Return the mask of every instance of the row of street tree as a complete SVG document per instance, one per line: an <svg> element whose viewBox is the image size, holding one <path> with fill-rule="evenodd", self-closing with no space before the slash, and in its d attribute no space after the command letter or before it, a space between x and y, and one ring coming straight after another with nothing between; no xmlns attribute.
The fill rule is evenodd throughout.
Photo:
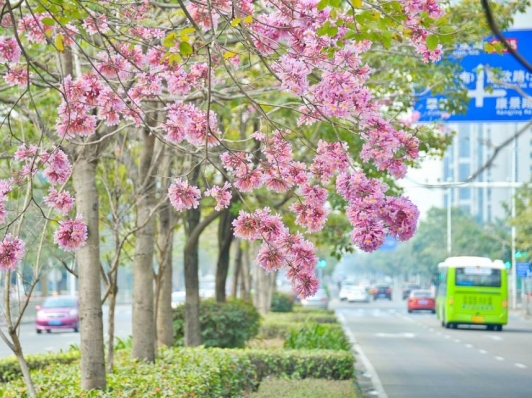
<svg viewBox="0 0 532 398"><path fill-rule="evenodd" d="M133 358L154 362L158 345L172 345L171 289L174 235L180 229L186 237L183 252L186 293L185 345L201 345L199 329L198 250L204 230L215 222L218 230L217 248L216 299L223 302L232 246L237 242L234 277L249 282L249 263L260 265L258 279L266 288L272 285L272 272L284 267L298 294L307 295L318 289L314 271L319 249L339 256L356 246L370 251L379 247L387 233L406 241L416 231L417 211L394 184L419 157L442 154L452 137L435 126L418 126L408 117L413 101L413 87L425 87L447 96L446 111L460 111L466 102L466 91L456 76L458 65L440 58L458 42L477 42L488 33L480 5L470 0L454 4L431 1L248 1L145 1L24 0L0 2L1 143L0 206L0 269L5 275L5 292L21 262L32 266L32 278L25 278L25 296L30 298L52 259L64 265L79 281L82 389L104 389L107 385L101 303L108 301L112 323L120 265L130 263L133 270ZM31 397L36 395L17 332L21 318L10 316L11 297L6 292L3 306L8 327L0 335L18 358ZM526 1L492 5L500 27L507 28L513 14L525 6ZM108 341L108 371L113 371L112 324Z"/></svg>

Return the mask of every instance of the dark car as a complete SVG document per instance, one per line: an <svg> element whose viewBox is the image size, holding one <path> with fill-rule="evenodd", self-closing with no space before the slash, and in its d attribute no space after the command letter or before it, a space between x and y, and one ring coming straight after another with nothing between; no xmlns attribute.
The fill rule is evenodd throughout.
<svg viewBox="0 0 532 398"><path fill-rule="evenodd" d="M418 284L406 284L403 288L402 292L402 296L403 300L407 299L410 295L411 291L414 290L422 289L422 287Z"/></svg>
<svg viewBox="0 0 532 398"><path fill-rule="evenodd" d="M372 295L374 300L376 300L379 298L386 298L390 300L392 300L392 289L390 285L384 284L376 284L370 288L370 292Z"/></svg>
<svg viewBox="0 0 532 398"><path fill-rule="evenodd" d="M37 311L35 323L36 332L40 334L43 330L49 333L54 329L60 330L71 329L78 333L79 328L78 297L66 296L47 297L42 305L43 306L36 306Z"/></svg>

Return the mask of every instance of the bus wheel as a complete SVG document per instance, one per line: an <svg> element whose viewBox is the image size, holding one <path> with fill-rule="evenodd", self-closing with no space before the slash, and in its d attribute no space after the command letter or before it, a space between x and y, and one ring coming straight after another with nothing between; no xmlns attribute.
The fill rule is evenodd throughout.
<svg viewBox="0 0 532 398"><path fill-rule="evenodd" d="M487 325L487 330L492 331L492 330L496 330L497 326L493 325Z"/></svg>
<svg viewBox="0 0 532 398"><path fill-rule="evenodd" d="M503 325L497 325L493 328L497 331L502 331L503 329Z"/></svg>

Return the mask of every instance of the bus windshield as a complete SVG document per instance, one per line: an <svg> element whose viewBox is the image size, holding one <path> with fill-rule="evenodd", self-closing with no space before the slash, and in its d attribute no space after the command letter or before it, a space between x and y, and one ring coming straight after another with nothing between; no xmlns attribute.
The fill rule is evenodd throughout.
<svg viewBox="0 0 532 398"><path fill-rule="evenodd" d="M480 267L462 267L460 268L456 267L455 282L456 286L464 286L487 287L501 287L501 269L496 269Z"/></svg>

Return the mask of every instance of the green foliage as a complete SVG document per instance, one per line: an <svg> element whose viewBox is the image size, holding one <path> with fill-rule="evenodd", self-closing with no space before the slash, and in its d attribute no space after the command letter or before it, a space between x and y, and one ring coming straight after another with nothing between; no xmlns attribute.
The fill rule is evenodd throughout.
<svg viewBox="0 0 532 398"><path fill-rule="evenodd" d="M351 345L349 342L342 329L336 326L336 324L321 324L313 322L307 322L302 329L292 330L285 342L284 347L292 349L326 349L350 351Z"/></svg>
<svg viewBox="0 0 532 398"><path fill-rule="evenodd" d="M293 297L288 294L278 292L274 292L272 297L271 312L291 312L293 308Z"/></svg>
<svg viewBox="0 0 532 398"><path fill-rule="evenodd" d="M45 354L29 355L25 356L28 366L30 370L39 369L47 366L52 363L58 364L68 364L80 359L80 352L76 350L69 350L71 351L64 352ZM13 355L9 357L0 359L0 382L6 382L17 379L22 377L19 364L17 360Z"/></svg>
<svg viewBox="0 0 532 398"><path fill-rule="evenodd" d="M298 379L315 378L337 380L348 380L354 378L354 358L351 352L347 351L323 350L290 350L286 349L272 350L253 350L241 350L240 353L250 359L256 372L258 380L262 380L267 377L277 376L281 376L292 379Z"/></svg>
<svg viewBox="0 0 532 398"><path fill-rule="evenodd" d="M323 323L328 324L331 328L335 328L341 331L341 326L334 315L323 313L318 310L314 312L294 313L268 313L263 319L260 326L258 337L264 339L279 338L286 339L294 331L301 330L306 322Z"/></svg>
<svg viewBox="0 0 532 398"><path fill-rule="evenodd" d="M251 302L237 299L228 300L226 303L218 303L213 299L209 299L200 302L200 320L201 338L202 344L206 347L237 348L244 347L246 341L258 334L260 317L258 312ZM179 306L174 311L174 345L179 346L183 346L184 336L185 306Z"/></svg>
<svg viewBox="0 0 532 398"><path fill-rule="evenodd" d="M79 352L28 356L38 396L43 398L62 397L145 397L200 397L204 398L239 397L256 388L265 377L270 376L291 379L321 378L333 380L351 380L354 376L354 358L350 352L326 350L305 351L301 350L239 350L209 348L167 348L160 351L156 363L148 363L132 359L130 349L118 350L115 357L115 371L107 375L107 390L86 392L80 389ZM5 384L0 385L0 396L5 398L26 397L26 390L15 359L0 360L0 368Z"/></svg>
<svg viewBox="0 0 532 398"><path fill-rule="evenodd" d="M264 398L279 397L302 398L355 398L359 397L356 390L354 383L350 380L339 381L335 380L313 379L295 380L273 379L265 379L261 384L258 391L250 395L250 398Z"/></svg>
<svg viewBox="0 0 532 398"><path fill-rule="evenodd" d="M334 309L330 309L320 308L322 309L304 307L300 305L295 305L292 312L296 313L311 314L332 315L336 314Z"/></svg>
<svg viewBox="0 0 532 398"><path fill-rule="evenodd" d="M157 363L148 363L131 359L131 352L127 350L118 351L115 358L115 372L107 375L107 391L92 391L89 396L94 397L193 397L217 398L222 397L239 397L245 391L256 389L256 376L249 358L242 355L235 355L231 350L209 349L174 348L159 351ZM49 366L40 368L38 372L33 372L32 377L36 386L39 397L87 397L87 392L80 389L79 360L67 365L57 363L50 357L48 361ZM0 397L25 397L23 380L19 380L0 388Z"/></svg>

